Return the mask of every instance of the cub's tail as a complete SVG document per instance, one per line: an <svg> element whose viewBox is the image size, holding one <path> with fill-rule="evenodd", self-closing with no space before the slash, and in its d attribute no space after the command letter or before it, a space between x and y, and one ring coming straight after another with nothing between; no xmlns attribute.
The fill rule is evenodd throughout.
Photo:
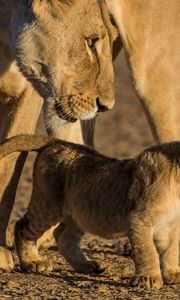
<svg viewBox="0 0 180 300"><path fill-rule="evenodd" d="M53 138L46 136L37 136L31 135L25 134L27 135L23 135L15 136L5 141L4 143L0 144L0 160L4 158L6 156L14 152L21 152L38 151L45 147L46 145L55 140L55 138Z"/></svg>

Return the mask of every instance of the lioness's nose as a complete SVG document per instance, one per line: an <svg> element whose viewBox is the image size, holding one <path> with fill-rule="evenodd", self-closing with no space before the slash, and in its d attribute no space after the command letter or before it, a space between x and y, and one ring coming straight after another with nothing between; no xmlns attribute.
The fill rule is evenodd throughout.
<svg viewBox="0 0 180 300"><path fill-rule="evenodd" d="M114 103L110 103L109 105L105 104L104 103L100 101L99 97L96 98L96 103L98 110L98 112L103 112L107 111L113 107Z"/></svg>

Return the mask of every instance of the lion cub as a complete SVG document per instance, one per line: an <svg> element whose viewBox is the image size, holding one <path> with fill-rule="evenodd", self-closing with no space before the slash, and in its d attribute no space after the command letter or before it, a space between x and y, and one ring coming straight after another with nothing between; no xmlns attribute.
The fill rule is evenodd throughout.
<svg viewBox="0 0 180 300"><path fill-rule="evenodd" d="M35 270L39 272L52 269L50 263L39 254L36 245L36 240L48 229L59 222L59 226L54 230L54 235L61 253L64 257L76 271L85 273L102 271L96 262L87 260L79 246L82 236L87 232L109 239L118 234L129 236L135 267L135 277L132 282L134 286L159 288L163 286L163 278L166 283L180 283L179 248L180 192L180 142L169 143L149 148L134 158L121 160L109 158L88 147L46 137L38 137L25 135L12 138L0 147L0 158L14 151L28 151L35 150L39 152L34 165L32 198L26 214L16 225L15 234L16 246L21 265L24 270Z"/></svg>

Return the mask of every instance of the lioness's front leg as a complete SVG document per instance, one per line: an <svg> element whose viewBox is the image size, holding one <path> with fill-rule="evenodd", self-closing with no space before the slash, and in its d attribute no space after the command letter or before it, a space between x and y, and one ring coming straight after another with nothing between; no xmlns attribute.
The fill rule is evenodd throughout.
<svg viewBox="0 0 180 300"><path fill-rule="evenodd" d="M6 230L11 212L13 207L15 196L16 190L26 156L15 153L11 155L0 161L0 168L1 172L0 179L0 201L1 199L0 208L0 269L6 271L11 271L14 266L11 252L6 249ZM34 133L41 108L42 105L41 98L36 95L32 90L28 90L26 94L26 91L23 99L12 99L12 102L6 103L0 103L0 142L3 142L7 138L16 135L24 133Z"/></svg>
<svg viewBox="0 0 180 300"><path fill-rule="evenodd" d="M130 215L129 222L129 237L132 249L132 256L134 260L135 266L135 277L133 281L132 280L132 285L135 286L147 288L160 288L163 286L163 282L161 274L158 254L153 241L152 226L146 222L146 217L142 218L136 214Z"/></svg>
<svg viewBox="0 0 180 300"><path fill-rule="evenodd" d="M159 8L158 10L156 1L144 1L106 0L109 10L112 15L119 30L127 55L133 81L138 94L141 100L156 142L165 142L180 139L180 101L179 80L178 82L180 68L179 67L179 48L180 42L178 29L180 20L178 13L177 5L179 5L178 1L173 2L171 6L172 11L169 11L170 3L167 1L158 1ZM169 44L169 32L174 32L174 42ZM158 21L163 17L163 22ZM167 12L162 14L162 10ZM145 22L147 18L150 22ZM162 23L167 25L162 27Z"/></svg>

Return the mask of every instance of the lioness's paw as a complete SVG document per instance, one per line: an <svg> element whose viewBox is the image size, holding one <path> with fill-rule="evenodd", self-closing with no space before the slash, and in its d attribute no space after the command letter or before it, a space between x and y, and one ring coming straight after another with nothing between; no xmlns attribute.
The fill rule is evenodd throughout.
<svg viewBox="0 0 180 300"><path fill-rule="evenodd" d="M169 272L165 274L164 275L164 279L165 283L169 285L173 284L177 284L180 283L180 272Z"/></svg>
<svg viewBox="0 0 180 300"><path fill-rule="evenodd" d="M21 269L25 272L30 272L41 273L47 271L52 271L53 269L53 267L51 263L47 261L36 261L38 262L33 262L25 263L21 264Z"/></svg>
<svg viewBox="0 0 180 300"><path fill-rule="evenodd" d="M76 271L80 273L91 274L102 274L100 273L104 272L105 268L103 268L95 261L86 261L85 263L81 263L76 266L75 269Z"/></svg>
<svg viewBox="0 0 180 300"><path fill-rule="evenodd" d="M160 289L163 285L163 281L161 276L159 275L155 276L137 276L134 278L133 279L131 283L131 286L135 287L144 288L153 288Z"/></svg>
<svg viewBox="0 0 180 300"><path fill-rule="evenodd" d="M14 268L14 263L11 251L3 247L0 247L0 270L6 272L11 272Z"/></svg>

